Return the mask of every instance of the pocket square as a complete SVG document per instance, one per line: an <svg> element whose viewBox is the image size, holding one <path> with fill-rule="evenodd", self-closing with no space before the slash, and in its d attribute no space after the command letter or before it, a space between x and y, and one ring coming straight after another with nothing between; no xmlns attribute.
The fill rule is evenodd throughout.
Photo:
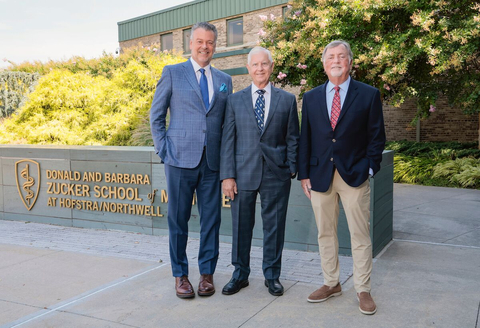
<svg viewBox="0 0 480 328"><path fill-rule="evenodd" d="M221 85L219 91L225 93L227 92L227 87L225 83L221 83L223 84Z"/></svg>

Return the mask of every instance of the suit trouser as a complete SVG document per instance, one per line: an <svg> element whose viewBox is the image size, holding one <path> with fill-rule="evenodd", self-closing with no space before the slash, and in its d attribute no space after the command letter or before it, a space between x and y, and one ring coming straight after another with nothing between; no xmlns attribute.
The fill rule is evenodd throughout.
<svg viewBox="0 0 480 328"><path fill-rule="evenodd" d="M219 254L219 236L221 204L221 187L219 179L219 172L213 171L209 168L204 154L200 163L196 168L192 169L179 168L165 164L165 173L167 181L168 199L168 215L169 237L170 254L173 277L188 275L188 261L186 251L188 236L188 222L190 218L194 191L196 192L200 217L200 246L198 256L198 262L200 274L214 274Z"/></svg>
<svg viewBox="0 0 480 328"><path fill-rule="evenodd" d="M240 190L231 203L232 217L232 264L236 267L232 277L240 280L244 280L248 278L250 273L250 254L253 232L255 221L255 211L257 194L260 194L261 206L261 213L263 225L263 260L262 267L264 275L266 279L279 279L281 270L281 261L284 242L286 215L291 183L291 179L284 181L280 180L264 162L262 180L258 190Z"/></svg>
<svg viewBox="0 0 480 328"><path fill-rule="evenodd" d="M338 243L337 230L339 211L339 199L341 200L346 216L351 238L352 255L354 264L353 272L355 289L358 293L363 292L370 292L371 287L370 280L372 268L372 247L370 235L370 225L369 221L370 215L370 188L368 179L358 187L351 187L343 180L337 170L335 170L333 179L329 189L325 192L311 192L311 201L315 216L318 230L318 241L321 259L322 270L324 277L324 284L330 286L336 286L339 281L339 275L340 271L338 257Z"/></svg>

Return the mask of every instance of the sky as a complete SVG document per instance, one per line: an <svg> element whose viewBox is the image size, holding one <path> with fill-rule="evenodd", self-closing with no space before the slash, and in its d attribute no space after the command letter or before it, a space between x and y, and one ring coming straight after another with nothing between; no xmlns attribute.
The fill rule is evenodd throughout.
<svg viewBox="0 0 480 328"><path fill-rule="evenodd" d="M26 61L66 60L74 56L83 56L87 58L96 58L101 56L103 52L114 53L119 46L117 22L126 20L192 1L193 0L81 0L77 1L61 0L0 0L0 69L9 67L7 60L19 64Z"/></svg>

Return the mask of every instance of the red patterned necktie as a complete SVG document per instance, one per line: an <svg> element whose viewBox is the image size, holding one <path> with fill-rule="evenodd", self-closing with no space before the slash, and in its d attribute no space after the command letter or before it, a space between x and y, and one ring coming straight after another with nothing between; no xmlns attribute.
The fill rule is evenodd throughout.
<svg viewBox="0 0 480 328"><path fill-rule="evenodd" d="M336 125L340 114L341 108L341 101L339 92L340 88L338 86L334 86L335 92L332 104L331 115L331 125L333 130L335 130Z"/></svg>

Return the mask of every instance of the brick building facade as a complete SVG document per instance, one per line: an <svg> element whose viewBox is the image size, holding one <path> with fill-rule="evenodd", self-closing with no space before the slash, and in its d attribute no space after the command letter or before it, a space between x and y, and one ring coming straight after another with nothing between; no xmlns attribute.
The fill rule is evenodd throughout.
<svg viewBox="0 0 480 328"><path fill-rule="evenodd" d="M419 125L419 140L423 142L446 142L450 141L465 142L474 142L479 140L479 115L465 115L459 108L450 107L445 98L439 98L436 105L437 110L431 114L428 118L420 121ZM417 127L411 124L417 112L416 102L413 100L408 100L398 108L384 104L384 116L387 141L395 141L402 140L413 141L417 140Z"/></svg>
<svg viewBox="0 0 480 328"><path fill-rule="evenodd" d="M188 57L188 39L184 36L196 21L208 21L217 27L218 33L216 52L211 64L232 76L235 91L241 90L250 84L251 80L246 69L247 55L251 48L257 45L259 40L258 33L264 24L258 16L263 15L277 17L283 15L288 2L284 0L265 0L261 1L249 0L242 0L241 5L235 0L199 0L119 23L119 42L122 49L138 45L149 46L156 45L162 47L162 40L171 43L171 49ZM445 141L471 142L479 140L479 115L464 115L460 109L450 107L445 99L440 98L437 103L437 111L431 114L429 118L421 121L419 127L410 125L417 110L414 99L407 101L399 108L385 105L384 110L387 140L391 141L396 140ZM229 26L230 22L242 22L241 44L229 44ZM162 27L158 27L158 22L166 20L171 17L176 18ZM298 95L300 88L289 88L286 90Z"/></svg>

